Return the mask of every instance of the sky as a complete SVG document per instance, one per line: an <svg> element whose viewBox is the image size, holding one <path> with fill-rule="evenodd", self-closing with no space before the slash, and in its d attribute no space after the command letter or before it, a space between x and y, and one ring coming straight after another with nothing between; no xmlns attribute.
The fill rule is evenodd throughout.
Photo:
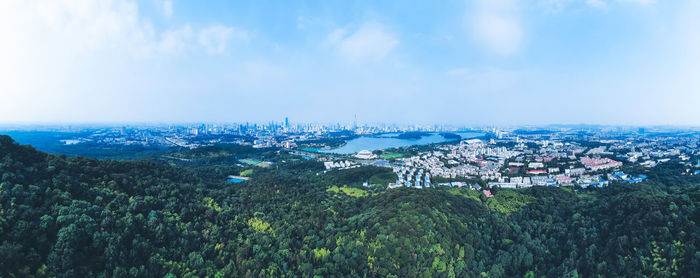
<svg viewBox="0 0 700 278"><path fill-rule="evenodd" d="M509 125L576 124L644 125L700 125L700 0L609 0L337 1L245 1L111 0L4 0L0 2L0 123L120 123L257 122L282 121L286 116L293 122L351 122L356 115L358 121L407 124Z"/></svg>

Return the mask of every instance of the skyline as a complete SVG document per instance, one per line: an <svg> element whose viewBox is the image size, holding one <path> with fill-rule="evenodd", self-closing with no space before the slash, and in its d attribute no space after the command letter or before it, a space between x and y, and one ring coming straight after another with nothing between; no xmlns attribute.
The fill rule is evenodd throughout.
<svg viewBox="0 0 700 278"><path fill-rule="evenodd" d="M351 122L355 114L364 122L392 122L400 124L509 125L585 124L649 126L658 125L700 126L700 79L700 37L694 35L700 26L700 3L689 1L666 2L649 0L454 1L405 5L401 1L328 3L313 1L297 4L275 2L259 3L209 2L206 7L182 1L9 1L0 2L0 34L5 38L0 46L0 71L0 123L149 123L279 121L287 116L300 122Z"/></svg>
<svg viewBox="0 0 700 278"><path fill-rule="evenodd" d="M330 128L341 127L351 131L354 127L387 128L415 128L422 130L433 128L455 129L459 130L498 129L508 130L521 129L531 130L535 129L554 130L569 129L574 130L597 129L645 129L669 131L700 131L700 125L681 125L665 124L650 125L616 124L559 123L539 124L463 124L441 123L427 123L423 124L367 121L342 120L338 121L289 121L289 127L326 127ZM123 127L128 128L161 128L165 127L180 128L186 127L190 128L203 126L210 127L224 127L255 126L262 127L279 126L284 127L285 120L274 120L256 121L245 120L224 122L220 121L196 122L155 121L145 122L127 122L123 121L107 122L70 122L0 123L0 131L41 131L71 129L71 130L117 128Z"/></svg>

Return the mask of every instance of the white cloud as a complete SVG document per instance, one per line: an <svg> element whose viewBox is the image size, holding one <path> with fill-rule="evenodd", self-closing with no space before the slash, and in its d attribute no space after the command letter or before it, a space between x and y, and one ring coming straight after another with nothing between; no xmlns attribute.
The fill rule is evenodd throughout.
<svg viewBox="0 0 700 278"><path fill-rule="evenodd" d="M247 32L236 28L220 25L216 25L203 29L200 33L198 41L210 54L221 54L225 52L230 41L248 42L249 36Z"/></svg>
<svg viewBox="0 0 700 278"><path fill-rule="evenodd" d="M512 55L520 49L523 39L524 33L517 14L517 3L511 0L482 0L478 2L474 13L468 14L468 24L475 40L482 46L485 51L504 56Z"/></svg>
<svg viewBox="0 0 700 278"><path fill-rule="evenodd" d="M345 29L334 29L328 36L326 43L329 45L335 45L342 41L344 38L347 32Z"/></svg>
<svg viewBox="0 0 700 278"><path fill-rule="evenodd" d="M297 17L297 29L303 29L305 27L305 23L306 21L304 17L300 15L300 16Z"/></svg>
<svg viewBox="0 0 700 278"><path fill-rule="evenodd" d="M139 17L138 8L135 3L127 1L62 1L29 1L17 6L15 10L7 10L9 18L17 18L21 16L35 21L31 27L36 28L33 39L56 40L60 43L67 44L80 50L91 50L103 48L109 48L142 45L147 37L153 34L150 24L141 21Z"/></svg>
<svg viewBox="0 0 700 278"><path fill-rule="evenodd" d="M90 113L109 115L110 111L119 114L117 107L131 107L127 104L136 97L160 96L161 89L168 84L155 84L165 80L164 73L154 68L159 63L174 63L173 56L194 54L206 52L219 53L227 49L230 40L237 38L248 39L246 33L236 28L219 25L197 28L187 23L162 29L154 27L150 18L141 14L137 2L129 0L64 0L44 1L22 0L0 0L0 75L0 121L52 120L63 114L63 119L90 120Z"/></svg>
<svg viewBox="0 0 700 278"><path fill-rule="evenodd" d="M628 3L642 5L647 5L656 3L656 0L616 0L619 2L624 3Z"/></svg>
<svg viewBox="0 0 700 278"><path fill-rule="evenodd" d="M190 47L190 43L193 39L194 33L192 29L189 25L185 25L179 29L171 30L166 31L162 33L160 42L158 44L157 51L162 53L173 54L180 53L185 51Z"/></svg>
<svg viewBox="0 0 700 278"><path fill-rule="evenodd" d="M644 6L656 3L656 0L537 0L537 3L544 8L547 12L554 13L559 13L564 11L570 9L578 3L582 2L586 5L593 8L606 10L609 6L609 4L614 4L613 2L625 4L630 4L635 5Z"/></svg>
<svg viewBox="0 0 700 278"><path fill-rule="evenodd" d="M656 0L616 0L614 1L619 3L626 4L631 4L643 6L654 4L656 3ZM601 0L586 0L585 3L589 6L595 8L604 9L608 8L608 3L611 1Z"/></svg>
<svg viewBox="0 0 700 278"><path fill-rule="evenodd" d="M16 34L16 38L5 38L30 47L38 47L42 45L50 45L55 48L64 48L77 55L82 55L91 52L109 51L122 53L126 52L132 56L143 57L165 54L171 55L183 53L188 50L202 49L210 53L222 53L226 48L228 39L248 40L247 32L232 27L220 25L207 26L198 31L186 24L181 26L163 30L155 30L149 19L140 15L138 5L131 0L107 0L101 1L81 0L25 1L8 0L2 1L4 6L0 11L0 16L9 23L2 26L3 34ZM167 15L172 15L172 4L170 0L162 1L163 12ZM8 24L12 22L20 22L23 24Z"/></svg>
<svg viewBox="0 0 700 278"><path fill-rule="evenodd" d="M382 59L390 53L400 43L395 34L382 25L375 23L364 23L357 31L346 37L346 31L342 29L338 29L332 32L328 38L328 42L337 46L340 55L349 61L377 61Z"/></svg>
<svg viewBox="0 0 700 278"><path fill-rule="evenodd" d="M172 17L174 11L173 9L173 5L172 0L164 0L162 3L162 7L164 15L169 18Z"/></svg>
<svg viewBox="0 0 700 278"><path fill-rule="evenodd" d="M569 5L570 5L573 0L540 0L540 5L544 6L544 7L547 11L548 12L555 14L559 13L565 10L565 8Z"/></svg>
<svg viewBox="0 0 700 278"><path fill-rule="evenodd" d="M592 7L596 8L603 9L607 8L607 4L605 1L601 0L586 0L586 4Z"/></svg>

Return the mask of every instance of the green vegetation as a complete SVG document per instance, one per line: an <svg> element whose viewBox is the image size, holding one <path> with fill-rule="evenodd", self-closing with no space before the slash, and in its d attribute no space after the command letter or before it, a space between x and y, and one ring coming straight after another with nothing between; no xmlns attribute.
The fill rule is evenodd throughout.
<svg viewBox="0 0 700 278"><path fill-rule="evenodd" d="M447 192L454 195L461 196L463 197L472 199L476 201L481 202L481 197L484 194L479 191L473 190L472 190L465 188L452 187L452 188L447 189Z"/></svg>
<svg viewBox="0 0 700 278"><path fill-rule="evenodd" d="M404 132L396 136L395 137L399 139L419 139L423 137L424 136L428 136L432 133L424 132L413 131L411 132Z"/></svg>
<svg viewBox="0 0 700 278"><path fill-rule="evenodd" d="M401 153L389 152L384 152L380 154L380 156L382 159L391 160L399 158L403 158L405 156Z"/></svg>
<svg viewBox="0 0 700 278"><path fill-rule="evenodd" d="M256 166L261 163L262 163L262 161L254 159L240 159L239 161L246 164Z"/></svg>
<svg viewBox="0 0 700 278"><path fill-rule="evenodd" d="M530 195L526 194L527 190L497 189L492 190L494 196L488 199L482 192L465 188L450 188L446 190L451 194L472 199L480 203L480 204L493 211L508 215L519 210L535 200L536 198ZM560 189L552 189L556 191Z"/></svg>
<svg viewBox="0 0 700 278"><path fill-rule="evenodd" d="M362 185L365 182L369 182L369 184L387 185L392 182L395 182L398 177L390 168L369 166L362 167L340 170L334 170L327 173L324 177L327 181L328 184Z"/></svg>
<svg viewBox="0 0 700 278"><path fill-rule="evenodd" d="M247 169L243 171L238 175L245 177L250 176L253 174L253 169Z"/></svg>
<svg viewBox="0 0 700 278"><path fill-rule="evenodd" d="M207 146L194 149L176 153L172 156L187 159L215 158L233 156L234 153L226 149L218 147L212 146Z"/></svg>
<svg viewBox="0 0 700 278"><path fill-rule="evenodd" d="M392 172L388 171L380 173L378 173L373 175L369 178L368 183L371 185L381 185L385 186L389 184L389 183L396 182L397 178L398 178L396 174Z"/></svg>
<svg viewBox="0 0 700 278"><path fill-rule="evenodd" d="M49 155L15 143L8 136L0 136L0 277L446 277L692 277L700 273L700 231L698 227L700 195L700 176L667 177L662 173L675 173L675 167L652 169L649 182L634 184L616 184L607 188L586 190L537 187L520 190L493 190L494 197L488 198L481 193L462 188L413 189L401 188L374 193L381 189L360 189L353 186L388 172L385 168L367 167L317 174L324 166L316 161L299 161L284 152L266 150L233 155L238 158L205 158L188 161L175 160L173 166L155 161L123 162ZM252 180L232 187L224 181L225 176L245 170L235 164L243 157L275 162L275 167L255 169Z"/></svg>
<svg viewBox="0 0 700 278"><path fill-rule="evenodd" d="M461 136L457 134L453 133L445 132L439 134L444 137L446 139L455 139L457 140L461 139Z"/></svg>
<svg viewBox="0 0 700 278"><path fill-rule="evenodd" d="M189 149L173 152L170 156L178 158L193 160L224 160L228 158L243 158L259 156L271 150L269 149L256 149L249 146L226 144L219 144L221 145L205 146L193 149Z"/></svg>
<svg viewBox="0 0 700 278"><path fill-rule="evenodd" d="M317 149L326 147L331 148L335 148L343 146L348 141L358 137L359 136L349 133L345 134L341 134L336 137L325 138L317 139L302 141L297 142L298 146L305 148L317 148Z"/></svg>
<svg viewBox="0 0 700 278"><path fill-rule="evenodd" d="M3 133L11 136L19 142L31 145L38 149L49 153L58 154L64 154L69 157L80 156L93 158L126 160L141 159L149 159L168 152L168 149L164 147L159 147L136 145L122 145L102 144L91 142L83 142L79 144L72 144L66 145L60 140L65 140L88 137L92 133L86 132L59 132L37 131L7 131Z"/></svg>
<svg viewBox="0 0 700 278"><path fill-rule="evenodd" d="M331 187L326 190L329 192L333 192L337 194L341 192L349 196L358 198L368 196L368 193L364 190L357 188L345 186L340 187L336 186Z"/></svg>
<svg viewBox="0 0 700 278"><path fill-rule="evenodd" d="M250 228L259 233L269 233L273 234L269 223L264 221L257 217L252 217L254 218L249 219L247 223Z"/></svg>
<svg viewBox="0 0 700 278"><path fill-rule="evenodd" d="M534 201L535 197L522 193L517 190L509 189L502 189L500 190L494 190L493 197L487 200L486 204L489 209L497 211L506 214L510 214L527 205ZM552 190L559 190L558 188Z"/></svg>

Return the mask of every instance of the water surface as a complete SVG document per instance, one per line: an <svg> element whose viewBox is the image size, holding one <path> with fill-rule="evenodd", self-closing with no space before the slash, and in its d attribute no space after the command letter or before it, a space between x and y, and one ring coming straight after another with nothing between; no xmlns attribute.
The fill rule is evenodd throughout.
<svg viewBox="0 0 700 278"><path fill-rule="evenodd" d="M447 139L438 134L429 134L431 135L421 137L420 139L403 139L387 137L386 135L376 137L374 136L363 136L350 140L344 145L338 148L327 150L318 150L321 152L344 154L353 154L363 150L367 150L371 151L402 147L406 147L418 145L426 145L446 142L456 140L454 139ZM477 132L454 132L462 137L462 139L467 139L482 136L485 134Z"/></svg>

